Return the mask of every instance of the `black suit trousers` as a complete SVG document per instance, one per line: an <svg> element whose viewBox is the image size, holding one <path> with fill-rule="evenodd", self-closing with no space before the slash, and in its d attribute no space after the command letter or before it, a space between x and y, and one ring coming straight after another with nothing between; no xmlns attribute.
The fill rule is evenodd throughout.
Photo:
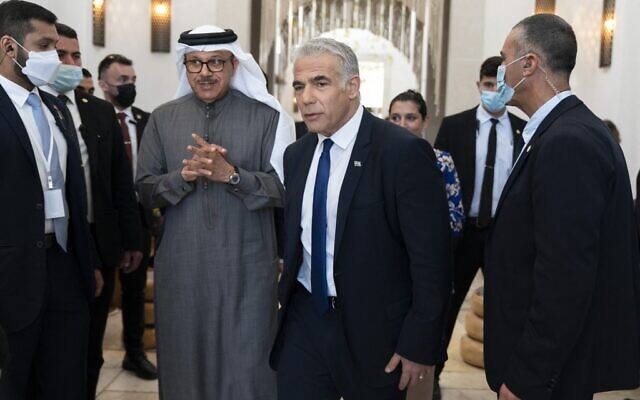
<svg viewBox="0 0 640 400"><path fill-rule="evenodd" d="M85 395L85 373L89 320L89 307L84 286L79 271L79 266L73 254L65 253L59 246L55 245L46 251L47 275L46 291L40 315L25 329L7 334L11 358L9 365L0 379L0 400L24 400L29 395L35 395L40 400L82 400Z"/></svg>
<svg viewBox="0 0 640 400"><path fill-rule="evenodd" d="M104 363L102 347L108 317L109 309L114 294L116 274L121 281L122 297L123 341L127 354L133 354L144 351L143 345L145 289L149 259L150 237L146 230L143 230L143 258L138 269L130 273L126 274L121 271L117 271L117 266L108 267L102 270L104 285L101 295L95 299L91 309L91 320L87 366L87 400L94 400L101 367Z"/></svg>
<svg viewBox="0 0 640 400"><path fill-rule="evenodd" d="M447 347L450 341L458 314L473 280L478 270L484 268L484 250L488 232L488 228L479 228L475 226L476 218L469 218L466 223L463 231L463 235L460 239L454 251L454 291L446 321L445 328L445 343ZM436 365L435 376L438 378L445 364L443 363Z"/></svg>
<svg viewBox="0 0 640 400"><path fill-rule="evenodd" d="M289 305L287 318L283 328L282 347L277 367L278 400L337 400L342 397L346 400L404 400L407 392L398 390L397 383L381 387L373 387L366 385L357 373L357 369L353 362L338 311L331 308L325 315L320 315L314 307L311 295L302 285L298 284ZM394 372L399 377L400 367Z"/></svg>

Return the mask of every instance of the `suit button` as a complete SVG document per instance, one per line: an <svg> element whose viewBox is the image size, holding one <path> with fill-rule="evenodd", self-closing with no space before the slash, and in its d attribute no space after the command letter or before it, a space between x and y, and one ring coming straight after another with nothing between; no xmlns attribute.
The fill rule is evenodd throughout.
<svg viewBox="0 0 640 400"><path fill-rule="evenodd" d="M37 248L41 248L44 247L44 242L42 241L37 241L36 244Z"/></svg>
<svg viewBox="0 0 640 400"><path fill-rule="evenodd" d="M43 204L39 203L37 203L35 207L37 211L38 210L42 210L43 208Z"/></svg>

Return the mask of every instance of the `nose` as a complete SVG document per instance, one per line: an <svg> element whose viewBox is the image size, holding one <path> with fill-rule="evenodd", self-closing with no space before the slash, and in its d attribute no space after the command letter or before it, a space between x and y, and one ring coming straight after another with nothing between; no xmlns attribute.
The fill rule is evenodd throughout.
<svg viewBox="0 0 640 400"><path fill-rule="evenodd" d="M298 99L302 104L307 105L311 104L315 101L315 97L314 97L311 89L307 86L302 89L298 91L298 96L297 94Z"/></svg>

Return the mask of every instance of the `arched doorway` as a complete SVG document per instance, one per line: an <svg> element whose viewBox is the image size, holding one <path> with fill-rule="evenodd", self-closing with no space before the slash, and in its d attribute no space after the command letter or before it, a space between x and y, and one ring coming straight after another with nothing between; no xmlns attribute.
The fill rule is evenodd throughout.
<svg viewBox="0 0 640 400"><path fill-rule="evenodd" d="M393 57L393 63L406 63L417 81L412 88L420 90L428 101L432 127L437 128L444 99L444 89L448 16L448 1L444 0L260 0L260 26L254 28L260 30L260 43L258 47L259 63L269 76L271 90L290 111L291 100L285 97L291 82L290 66L294 49L298 44L317 36L345 33L340 37L350 44L348 38L367 36L374 38L376 43L385 43L385 54L376 61L361 60L370 73L380 72L380 58ZM381 108L388 106L388 101L394 94L386 93L384 98L387 102Z"/></svg>

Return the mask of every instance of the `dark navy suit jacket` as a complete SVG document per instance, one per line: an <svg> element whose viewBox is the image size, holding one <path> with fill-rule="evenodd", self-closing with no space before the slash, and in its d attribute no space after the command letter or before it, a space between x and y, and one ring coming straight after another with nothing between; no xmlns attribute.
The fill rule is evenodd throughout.
<svg viewBox="0 0 640 400"><path fill-rule="evenodd" d="M383 369L395 352L415 362L432 365L442 361L444 354L442 337L444 319L452 288L451 253L447 203L442 175L435 165L435 155L427 142L412 135L404 129L375 117L365 110L340 192L335 235L334 277L338 298L337 307L351 353L361 375L373 386L385 385L398 380L400 367L392 374L386 374ZM284 271L279 284L280 326L286 317L288 304L295 287L302 259L301 230L300 224L303 194L317 140L317 134L307 134L287 148L284 158L285 186L286 190L284 256ZM276 370L281 346L279 334L272 355L271 364Z"/></svg>
<svg viewBox="0 0 640 400"><path fill-rule="evenodd" d="M491 229L486 253L485 284L485 369L489 385L497 392L503 382L520 398L541 400L573 398L585 390L593 392L636 387L639 383L640 357L640 279L638 246L630 182L625 160L621 150L603 123L576 96L570 96L559 103L543 121L518 160L503 190Z"/></svg>
<svg viewBox="0 0 640 400"><path fill-rule="evenodd" d="M34 153L26 130L18 113L6 92L0 86L0 194L0 209L2 213L0 227L0 324L7 333L18 331L29 325L40 313L46 285L46 251L44 243L44 198ZM85 183L82 169L78 142L69 112L58 99L47 93L40 91L43 102L50 110L67 143L66 197L69 210L69 232L67 249L77 260L80 267L78 271L84 284L88 301L93 298L95 284L93 271L97 264L95 247L89 233L89 227L86 219L87 209Z"/></svg>

